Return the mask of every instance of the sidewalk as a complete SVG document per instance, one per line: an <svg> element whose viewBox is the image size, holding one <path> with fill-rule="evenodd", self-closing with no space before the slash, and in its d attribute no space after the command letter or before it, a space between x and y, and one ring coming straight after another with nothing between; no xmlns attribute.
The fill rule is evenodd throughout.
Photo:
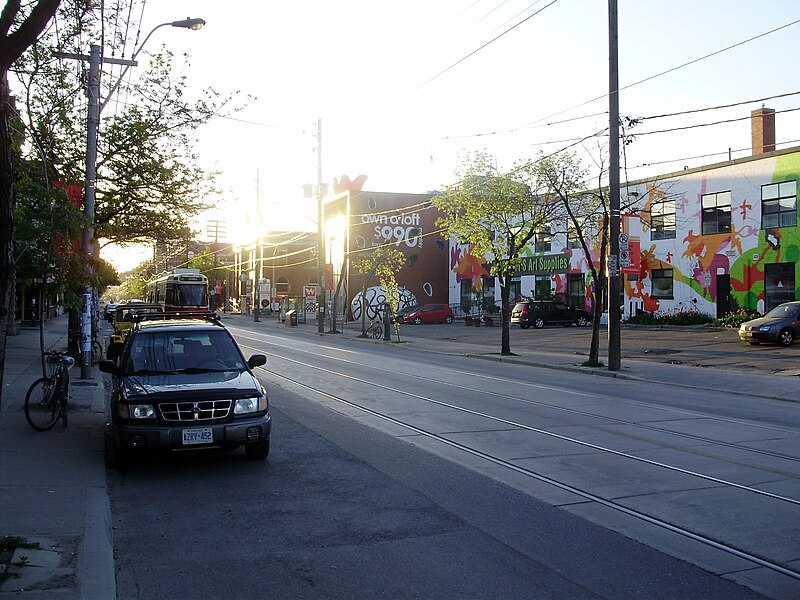
<svg viewBox="0 0 800 600"><path fill-rule="evenodd" d="M107 491L104 452L105 397L100 373L94 367L92 379L80 380L80 365L71 368L69 425L64 429L60 423L48 432L37 432L28 425L23 412L24 397L30 384L41 375L39 356L39 328L22 327L19 336L8 337L0 422L0 536L18 536L30 543L39 543L39 549L16 549L4 574L4 561L0 562L0 598L51 599L112 599L116 597L110 504ZM63 316L45 323L45 349L66 349L67 318Z"/></svg>

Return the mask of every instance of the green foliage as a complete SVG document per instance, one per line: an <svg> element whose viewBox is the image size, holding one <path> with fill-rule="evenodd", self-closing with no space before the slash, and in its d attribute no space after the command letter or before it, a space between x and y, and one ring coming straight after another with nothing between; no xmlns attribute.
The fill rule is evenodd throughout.
<svg viewBox="0 0 800 600"><path fill-rule="evenodd" d="M369 251L361 254L352 261L352 269L356 273L364 276L364 283L362 293L362 298L366 297L366 289L369 285L369 281L375 276L385 291L387 300L393 315L397 312L399 303L399 286L396 279L396 274L405 263L405 255L400 251L387 246L379 246ZM362 311L362 335L365 335L365 325L366 311ZM399 342L399 323L394 323L395 331Z"/></svg>
<svg viewBox="0 0 800 600"><path fill-rule="evenodd" d="M214 174L202 170L194 150L197 129L214 117L236 111L231 106L232 96L225 97L207 88L200 97L190 98L186 91L188 59L184 56L182 65L164 48L154 53L149 66L141 61L133 83L123 82L102 113L98 138L95 216L94 221L96 236L109 242L127 243L184 239L190 232L190 220L208 207L206 199L217 191L213 187ZM116 15L113 6L105 13L76 9L71 2L64 2L58 21L60 26L49 29L20 60L15 73L24 90L19 108L25 121L30 150L43 157L64 183L85 181L86 133L85 64L53 59L53 51L85 54L87 37L101 30L100 15L105 18L107 31L120 31L114 24L116 18L127 18L128 14ZM105 37L106 55L113 55L135 41L117 35ZM107 99L111 86L118 82L113 74L102 78L101 101ZM124 98L125 103L115 103L118 98Z"/></svg>
<svg viewBox="0 0 800 600"><path fill-rule="evenodd" d="M460 242L474 244L474 254L480 257L486 256L493 260L490 269L493 275L501 277L510 276L518 269L520 253L536 232L544 228L555 215L558 205L546 196L538 193L531 163L518 163L507 173L500 172L495 163L495 159L487 154L478 152L466 157L456 175L459 180L432 199L433 205L447 216L437 219L437 225Z"/></svg>
<svg viewBox="0 0 800 600"><path fill-rule="evenodd" d="M712 326L720 327L739 328L744 322L758 318L763 315L757 311L744 309L740 309L726 315L720 319L716 319L711 322Z"/></svg>

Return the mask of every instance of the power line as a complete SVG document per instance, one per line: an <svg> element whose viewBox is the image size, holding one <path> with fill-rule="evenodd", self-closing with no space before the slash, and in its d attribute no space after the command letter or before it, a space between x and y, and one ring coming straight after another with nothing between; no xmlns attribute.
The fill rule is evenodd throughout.
<svg viewBox="0 0 800 600"><path fill-rule="evenodd" d="M732 49L738 47L786 28L800 23L800 19L798 19L773 29L711 53L656 74L622 87L617 92L622 91L664 75L714 56ZM562 110L532 122L530 126L545 120L565 113L580 107L608 97L608 93L606 93Z"/></svg>
<svg viewBox="0 0 800 600"><path fill-rule="evenodd" d="M418 86L412 92L416 92L469 58L485 48L516 28L529 20L557 2L559 0L552 0L549 4L530 15L521 21L490 40L475 50L471 52L454 63Z"/></svg>

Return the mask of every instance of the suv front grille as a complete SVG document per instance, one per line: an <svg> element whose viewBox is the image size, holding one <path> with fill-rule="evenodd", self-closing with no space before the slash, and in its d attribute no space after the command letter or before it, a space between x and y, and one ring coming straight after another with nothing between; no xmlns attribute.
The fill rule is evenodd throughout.
<svg viewBox="0 0 800 600"><path fill-rule="evenodd" d="M221 419L227 417L231 411L232 400L226 399L227 400L172 402L159 404L159 409L164 420L173 422L192 421L200 421L217 419Z"/></svg>

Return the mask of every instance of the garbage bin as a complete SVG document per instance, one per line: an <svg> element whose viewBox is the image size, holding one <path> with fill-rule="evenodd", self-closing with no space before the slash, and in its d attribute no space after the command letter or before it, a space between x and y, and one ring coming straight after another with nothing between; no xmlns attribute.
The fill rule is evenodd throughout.
<svg viewBox="0 0 800 600"><path fill-rule="evenodd" d="M291 310L286 312L286 322L291 326L297 326L298 323L297 318L297 311L295 310Z"/></svg>

